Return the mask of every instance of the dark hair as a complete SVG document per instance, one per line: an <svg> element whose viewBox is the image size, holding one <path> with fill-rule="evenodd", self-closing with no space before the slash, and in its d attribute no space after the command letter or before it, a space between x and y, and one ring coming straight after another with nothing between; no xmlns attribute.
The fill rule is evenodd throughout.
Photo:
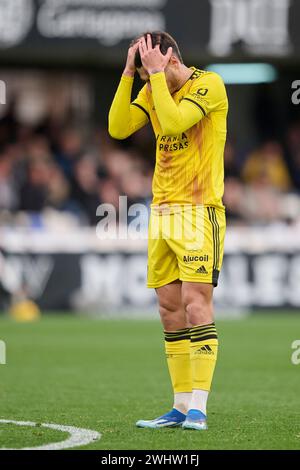
<svg viewBox="0 0 300 470"><path fill-rule="evenodd" d="M173 54L177 56L181 63L183 63L182 57L177 44L174 38L169 34L165 32L161 31L156 31L152 32L147 32L139 36L132 41L131 44L132 45L138 41L143 35L147 42L147 34L150 34L152 42L152 47L155 47L158 43L160 46L160 50L162 54L166 54L169 47L172 47L173 51ZM142 67L142 64L140 54L138 49L135 54L135 67L138 68Z"/></svg>

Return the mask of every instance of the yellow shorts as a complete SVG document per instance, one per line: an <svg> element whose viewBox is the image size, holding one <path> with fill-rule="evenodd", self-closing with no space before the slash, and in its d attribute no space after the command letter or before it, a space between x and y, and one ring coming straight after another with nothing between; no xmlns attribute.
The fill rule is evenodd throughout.
<svg viewBox="0 0 300 470"><path fill-rule="evenodd" d="M204 283L210 283L217 287L219 273L222 265L226 222L224 209L215 207L193 206L163 211L151 210L148 239L148 273L147 286L151 288L157 288L176 280Z"/></svg>

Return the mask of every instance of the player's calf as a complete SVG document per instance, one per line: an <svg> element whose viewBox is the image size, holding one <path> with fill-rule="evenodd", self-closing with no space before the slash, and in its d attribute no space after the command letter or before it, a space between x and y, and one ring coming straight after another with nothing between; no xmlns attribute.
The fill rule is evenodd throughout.
<svg viewBox="0 0 300 470"><path fill-rule="evenodd" d="M218 337L215 324L213 318L212 293L213 289L212 285L207 284L183 283L183 302L185 306L188 319L192 325L190 329L190 359L192 386L192 394L187 417L186 428L193 429L202 429L206 428L206 406L209 393L211 386L218 353ZM196 425L189 423L195 419L199 421ZM205 419L205 423L201 422Z"/></svg>

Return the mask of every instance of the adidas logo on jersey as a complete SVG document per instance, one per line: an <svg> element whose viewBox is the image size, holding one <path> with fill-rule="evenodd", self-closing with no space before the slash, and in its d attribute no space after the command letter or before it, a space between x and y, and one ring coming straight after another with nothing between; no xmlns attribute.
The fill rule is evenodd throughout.
<svg viewBox="0 0 300 470"><path fill-rule="evenodd" d="M214 354L214 353L210 346L209 345L205 345L203 346L195 352L198 354Z"/></svg>
<svg viewBox="0 0 300 470"><path fill-rule="evenodd" d="M204 265L201 266L194 272L204 274L208 274L208 273Z"/></svg>

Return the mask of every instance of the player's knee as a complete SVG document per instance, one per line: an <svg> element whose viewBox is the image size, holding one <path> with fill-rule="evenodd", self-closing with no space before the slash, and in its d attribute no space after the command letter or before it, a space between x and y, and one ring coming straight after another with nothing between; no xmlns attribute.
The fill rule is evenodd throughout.
<svg viewBox="0 0 300 470"><path fill-rule="evenodd" d="M170 317L174 316L175 313L176 315L176 310L177 310L172 304L168 304L164 303L159 305L159 312L162 319L167 319Z"/></svg>
<svg viewBox="0 0 300 470"><path fill-rule="evenodd" d="M213 310L212 303L209 298L208 300L205 295L199 294L195 297L186 296L183 300L184 305L188 321L191 326L211 323L213 320Z"/></svg>
<svg viewBox="0 0 300 470"><path fill-rule="evenodd" d="M196 301L195 302L191 302L186 305L186 312L188 320L191 326L208 324L212 322L213 320L213 312L211 306L208 304L203 303L203 304L200 303Z"/></svg>
<svg viewBox="0 0 300 470"><path fill-rule="evenodd" d="M178 306L171 302L160 302L159 309L160 317L165 329L169 331L176 330L176 322L179 310Z"/></svg>

